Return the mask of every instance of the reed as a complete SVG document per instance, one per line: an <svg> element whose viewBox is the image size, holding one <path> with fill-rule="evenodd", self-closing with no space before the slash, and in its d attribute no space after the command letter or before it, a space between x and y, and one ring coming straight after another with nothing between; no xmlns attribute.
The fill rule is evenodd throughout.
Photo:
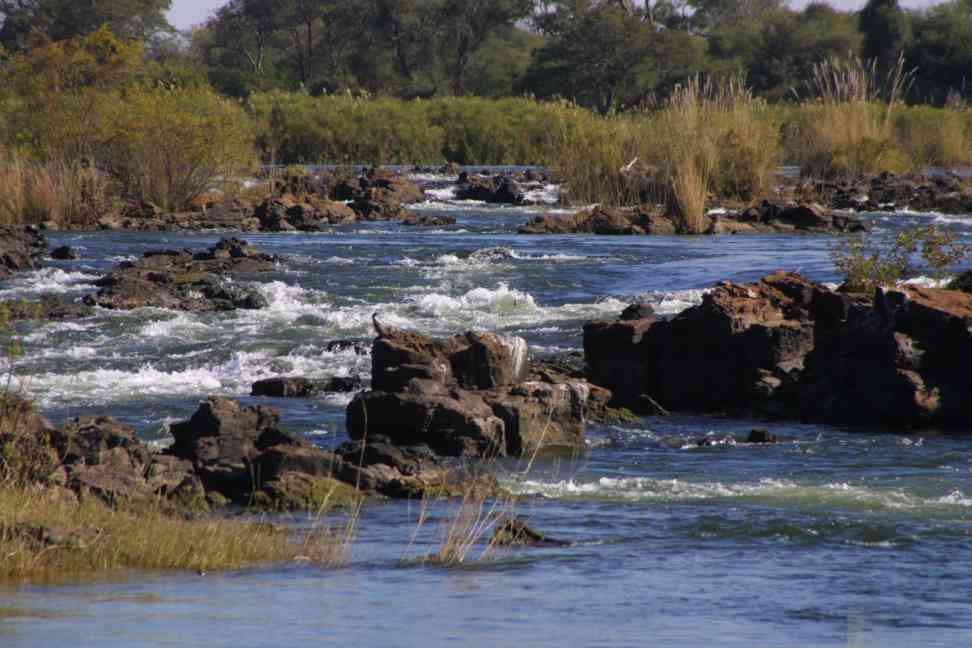
<svg viewBox="0 0 972 648"><path fill-rule="evenodd" d="M876 63L851 58L841 60L833 59L817 64L806 90L812 99L804 103L787 129L787 149L789 160L800 165L805 175L827 177L883 172L904 172L913 169L916 161L905 153L895 139L894 118L912 75L905 71L903 57L884 79L879 75Z"/></svg>
<svg viewBox="0 0 972 648"><path fill-rule="evenodd" d="M46 162L29 161L18 155L0 153L0 224L35 224L48 223L60 228L71 227L92 227L103 212L111 209L116 191L111 181L95 169L77 162L56 161Z"/></svg>

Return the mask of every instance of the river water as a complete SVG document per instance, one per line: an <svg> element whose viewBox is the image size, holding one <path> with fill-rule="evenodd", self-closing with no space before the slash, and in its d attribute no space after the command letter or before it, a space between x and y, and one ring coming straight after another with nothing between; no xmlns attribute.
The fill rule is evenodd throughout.
<svg viewBox="0 0 972 648"><path fill-rule="evenodd" d="M701 448L691 442L705 435L744 435L759 422L675 415L624 426L592 426L589 454L580 461L505 467L507 484L525 496L517 509L537 528L571 546L496 552L480 560L477 547L462 567L435 566L413 559L436 550L449 507L440 503L416 534L417 503L393 502L364 508L350 565L337 569L287 565L223 574L126 574L106 582L0 589L0 646L275 646L321 644L375 646L972 646L972 610L967 593L972 580L972 438L776 423L771 430L788 441L774 446L721 445ZM457 216L457 225L433 230L383 223L338 227L327 233L248 235L244 238L283 258L276 273L237 280L255 282L271 304L266 310L198 315L152 310L124 313L103 312L80 322L32 326L24 331L25 355L15 368L19 381L55 422L80 414L107 413L135 426L144 438L165 444L168 422L187 418L206 394L223 394L280 408L284 424L329 448L345 439L343 413L349 394L304 401L249 398L252 382L275 375L368 375L370 359L350 351L326 352L330 340L369 339L372 313L389 324L443 335L479 327L524 336L535 353L580 348L583 321L616 315L635 298L671 315L697 302L713 282L754 280L775 269L797 270L817 281L835 281L825 236L670 237L518 236L515 228L545 208L503 208L456 201L441 177L420 176L432 191L420 210ZM106 269L152 248L211 246L220 234L67 233L50 235L52 246L71 244L83 257L0 283L0 298L58 293L80 298ZM972 219L925 214L867 215L885 233L910 223L947 222L972 243Z"/></svg>

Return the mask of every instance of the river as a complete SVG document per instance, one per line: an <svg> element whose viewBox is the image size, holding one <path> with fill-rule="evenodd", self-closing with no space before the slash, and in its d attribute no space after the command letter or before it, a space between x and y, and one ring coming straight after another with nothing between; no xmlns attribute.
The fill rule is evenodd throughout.
<svg viewBox="0 0 972 648"><path fill-rule="evenodd" d="M507 484L525 496L517 508L537 528L570 546L498 552L453 568L413 560L439 546L437 524L450 508L440 503L416 535L417 503L392 502L364 507L350 565L335 570L292 564L218 575L131 573L106 581L0 589L0 646L276 646L313 644L377 646L902 646L972 646L972 608L965 589L972 583L972 438L792 424L770 426L786 442L770 446L693 444L702 436L744 435L763 422L677 415L623 426L591 426L589 454L580 461L508 465ZM18 380L56 423L80 414L110 414L136 427L143 438L165 444L168 423L187 418L208 393L277 406L285 426L329 448L345 440L344 413L350 394L301 401L249 398L253 381L279 375L368 377L370 358L350 350L327 352L330 340L370 338L373 312L385 323L442 335L479 327L524 336L534 353L581 348L581 324L593 318L614 317L632 300L645 300L667 315L699 302L705 289L720 280L751 281L775 269L797 270L816 281L836 281L826 236L649 237L519 236L515 228L546 208L497 207L451 200L451 189L440 176L419 176L432 191L418 210L456 216L457 225L429 230L388 223L342 226L325 233L252 235L243 237L283 259L275 273L252 278L271 305L265 310L200 315L151 310L122 313L103 311L80 322L34 325L24 331L25 354L15 367ZM112 266L152 248L211 246L221 234L52 233L51 246L72 245L82 254L79 261L55 262L0 284L0 298L58 293L80 298ZM972 244L972 218L917 214L866 214L881 233L932 220L951 224Z"/></svg>

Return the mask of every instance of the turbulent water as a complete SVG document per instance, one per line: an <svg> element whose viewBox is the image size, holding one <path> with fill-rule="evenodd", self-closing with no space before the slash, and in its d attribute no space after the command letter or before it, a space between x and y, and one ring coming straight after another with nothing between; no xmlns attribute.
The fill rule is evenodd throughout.
<svg viewBox="0 0 972 648"><path fill-rule="evenodd" d="M526 496L518 509L538 528L571 546L497 553L461 567L435 567L411 559L436 550L445 509L439 506L416 534L417 504L397 502L365 508L350 567L332 570L296 565L217 575L133 574L121 582L0 590L0 645L273 646L318 643L377 646L972 646L972 624L967 589L972 579L972 437L911 436L810 425L774 425L772 431L788 440L776 446L719 445L701 448L691 442L704 435L744 435L758 422L679 416L589 429L590 453L580 462L505 466L507 486ZM546 208L502 208L454 200L454 189L438 176L421 176L431 199L417 209L457 216L457 225L429 231L387 223L338 227L327 233L247 236L248 240L283 258L276 272L256 279L271 306L266 310L197 315L164 311L108 312L74 323L36 325L24 331L26 352L15 368L18 379L56 422L79 414L108 413L137 427L144 438L165 444L168 422L187 418L206 394L224 394L279 407L286 425L329 447L345 439L343 414L349 395L307 400L250 399L252 382L277 375L368 376L370 357L326 350L328 341L370 338L372 313L388 324L441 334L481 328L525 336L534 352L580 349L583 321L615 315L634 298L672 315L700 301L707 287L720 280L753 280L775 269L797 270L817 281L835 281L824 236L667 237L517 236L516 227ZM56 293L81 297L110 266L154 248L210 246L220 235L94 233L52 235L51 246L71 244L83 255L0 284L0 299ZM882 231L929 220L951 224L972 243L972 218L906 213L867 216ZM545 186L534 198L554 200L556 188Z"/></svg>

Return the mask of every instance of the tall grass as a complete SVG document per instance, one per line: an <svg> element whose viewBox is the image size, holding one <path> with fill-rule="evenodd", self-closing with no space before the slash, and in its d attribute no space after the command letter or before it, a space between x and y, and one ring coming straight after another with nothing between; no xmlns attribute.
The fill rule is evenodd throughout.
<svg viewBox="0 0 972 648"><path fill-rule="evenodd" d="M275 562L299 560L329 564L342 559L344 552L341 536L315 528L296 536L292 529L263 522L216 518L185 519L166 514L160 507L129 510L111 508L94 498L84 498L79 502L8 484L0 486L0 581L32 581L73 578L127 569L225 570Z"/></svg>
<svg viewBox="0 0 972 648"><path fill-rule="evenodd" d="M92 227L101 215L112 208L115 191L112 183L104 174L79 162L54 161L48 162L27 161L22 156L6 154L0 150L0 224L32 224L51 223L58 227Z"/></svg>
<svg viewBox="0 0 972 648"><path fill-rule="evenodd" d="M856 58L842 60L834 59L817 64L807 89L812 99L802 105L787 128L787 149L789 160L800 165L805 175L820 176L856 175L875 172L904 172L914 168L915 162L896 141L893 118L910 81L910 74L904 70L903 57L884 79L879 74L876 62L866 62Z"/></svg>
<svg viewBox="0 0 972 648"><path fill-rule="evenodd" d="M670 96L652 109L620 118L611 118L587 127L586 138L565 141L566 146L554 151L554 168L567 182L569 197L576 202L597 202L615 205L628 205L649 201L664 204L677 217L683 233L701 233L707 226L705 212L711 197L728 200L749 201L764 196L769 189L773 173L780 160L778 127L765 103L736 81L714 82L696 78L676 88Z"/></svg>

